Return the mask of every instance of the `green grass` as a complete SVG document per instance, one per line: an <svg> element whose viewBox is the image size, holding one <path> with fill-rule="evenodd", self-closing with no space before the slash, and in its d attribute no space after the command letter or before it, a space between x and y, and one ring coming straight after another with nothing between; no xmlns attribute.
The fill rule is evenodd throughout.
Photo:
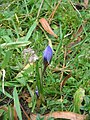
<svg viewBox="0 0 90 120"><path fill-rule="evenodd" d="M80 105L79 111L82 115L83 113L90 114L90 4L87 9L81 8L83 10L75 11L69 1L63 0L56 11L50 25L55 33L58 35L58 39L57 39L45 32L45 34L40 28L39 19L43 17L48 19L55 6L58 2L58 0L51 1L47 0L44 1L39 13L38 12L41 4L41 0L29 1L31 0L1 0L0 3L0 106L5 106L8 108L8 112L0 109L0 117L6 120L10 118L10 110L13 106L14 103L15 108L18 104L16 111L18 113L19 119L24 119L20 112L21 110L20 105L27 104L27 108L29 108L31 112L42 114L53 111L70 111L79 113L75 109L74 105L78 106L77 102L74 104L74 96L77 90L81 88L85 90L85 94L83 102ZM41 74L43 67L42 57L44 49L48 44L48 38L52 41L53 51L54 51L52 61L50 65L47 69L43 79L44 83L42 87L40 83ZM28 47L33 49L38 57L39 57L38 62L33 63L32 65L30 64L28 68L24 69L27 64L27 60L23 56L23 50ZM65 50L68 51L68 45L78 39L75 37L74 39L73 34L77 32L78 27L80 27L84 20L87 21L85 25L82 32L79 36L81 37L81 41L77 44L71 47L70 49L72 52L68 54L65 60L64 59ZM72 75L66 82L61 91L60 90L60 84L63 79L69 74L69 69ZM45 101L39 101L35 94L36 86L37 86L39 90L39 94L43 94ZM26 93L31 100L27 103L25 98L22 103L20 95L24 96ZM61 77L62 71L55 72L55 68L61 69L63 66L64 63L66 67L64 70L62 78ZM2 84L3 74L2 70L5 70L4 86L5 93L3 94ZM79 3L74 0L73 3ZM75 99L79 99L77 96ZM70 33L70 35L66 35ZM17 101L16 103L15 98Z"/></svg>

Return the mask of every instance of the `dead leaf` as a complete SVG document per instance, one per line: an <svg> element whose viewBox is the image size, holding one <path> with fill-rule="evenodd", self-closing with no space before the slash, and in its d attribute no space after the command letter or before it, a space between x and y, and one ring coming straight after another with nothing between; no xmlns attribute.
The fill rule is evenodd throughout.
<svg viewBox="0 0 90 120"><path fill-rule="evenodd" d="M68 74L60 84L60 88L61 90L67 80L71 77L71 74L69 74L69 76Z"/></svg>
<svg viewBox="0 0 90 120"><path fill-rule="evenodd" d="M22 99L26 102L29 103L30 103L32 99L29 95L29 94L23 92L21 96L18 97Z"/></svg>
<svg viewBox="0 0 90 120"><path fill-rule="evenodd" d="M0 109L3 109L4 111L8 111L8 107L4 106L0 106Z"/></svg>
<svg viewBox="0 0 90 120"><path fill-rule="evenodd" d="M70 112L62 112L56 111L58 112L54 112L41 116L41 118L44 117L44 120L48 120L49 117L58 118L60 118L72 120L85 120L87 116L85 115L81 115L76 113ZM37 115L35 114L31 114L30 116L32 120L36 120Z"/></svg>
<svg viewBox="0 0 90 120"><path fill-rule="evenodd" d="M79 43L81 41L81 37L79 36L78 36L76 41L72 42L68 45L68 48L70 48L75 45ZM70 49L68 52L70 53Z"/></svg>
<svg viewBox="0 0 90 120"><path fill-rule="evenodd" d="M30 103L32 99L33 98L29 97L26 99L26 102Z"/></svg>
<svg viewBox="0 0 90 120"><path fill-rule="evenodd" d="M76 32L76 33L73 34L73 38L75 39L76 37L76 40L75 41L70 43L67 47L70 48L75 45L79 43L82 39L81 36L82 31L83 33L83 28L85 25L87 21L83 21L83 22L78 28ZM73 51L69 49L68 48L67 55L71 53Z"/></svg>
<svg viewBox="0 0 90 120"><path fill-rule="evenodd" d="M89 1L88 0L84 0L84 7L87 8L88 6Z"/></svg>
<svg viewBox="0 0 90 120"><path fill-rule="evenodd" d="M61 68L57 67L53 69L53 73L56 73L64 71L65 73L65 71L70 72L71 72L71 70L67 70L66 67L66 66L63 68Z"/></svg>
<svg viewBox="0 0 90 120"><path fill-rule="evenodd" d="M81 33L82 33L84 25L85 27L86 22L85 20L78 28L75 34L73 34L73 36L75 39L78 35L79 37Z"/></svg>
<svg viewBox="0 0 90 120"><path fill-rule="evenodd" d="M78 113L80 113L80 110L81 104L85 96L85 90L82 88L80 88L75 92L74 97L74 111Z"/></svg>
<svg viewBox="0 0 90 120"><path fill-rule="evenodd" d="M17 114L15 108L13 107L12 106L14 115L14 120L18 120ZM8 107L4 106L0 106L0 109L7 111L8 111Z"/></svg>
<svg viewBox="0 0 90 120"><path fill-rule="evenodd" d="M41 18L39 21L46 32L47 32L51 35L52 35L56 38L58 38L58 36L54 33L49 24L45 18Z"/></svg>
<svg viewBox="0 0 90 120"><path fill-rule="evenodd" d="M15 107L13 107L14 111L14 120L18 120L17 113Z"/></svg>
<svg viewBox="0 0 90 120"><path fill-rule="evenodd" d="M36 105L38 110L39 108L40 110L40 106L42 102L38 97Z"/></svg>
<svg viewBox="0 0 90 120"><path fill-rule="evenodd" d="M24 49L22 53L23 53L23 56L27 63L23 69L23 70L19 72L15 78L15 79L23 76L22 74L23 74L25 70L26 70L31 66L29 65L33 65L33 64L37 59L38 61L38 56L36 55L34 50L30 48L25 48L27 49Z"/></svg>
<svg viewBox="0 0 90 120"><path fill-rule="evenodd" d="M37 59L38 61L38 56L36 55L34 50L30 48L27 48L23 50L24 59L28 59L29 63L34 63Z"/></svg>

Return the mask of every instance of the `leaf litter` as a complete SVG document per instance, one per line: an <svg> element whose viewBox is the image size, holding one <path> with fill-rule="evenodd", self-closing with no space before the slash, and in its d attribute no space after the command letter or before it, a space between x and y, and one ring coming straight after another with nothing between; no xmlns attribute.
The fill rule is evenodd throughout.
<svg viewBox="0 0 90 120"><path fill-rule="evenodd" d="M24 49L23 52L24 59L26 59L27 58L29 63L31 63L29 64L36 62L34 61L38 60L38 56L36 54L34 50L29 47L29 48Z"/></svg>
<svg viewBox="0 0 90 120"><path fill-rule="evenodd" d="M30 67L30 65L33 65L35 61L39 59L35 52L32 48L28 47L30 48L26 48L22 51L23 57L23 58L26 62L27 63L24 67L22 71L19 72L15 78L21 77L23 75L21 74L25 72L24 71Z"/></svg>
<svg viewBox="0 0 90 120"><path fill-rule="evenodd" d="M81 115L76 113L70 112L62 112L56 111L58 112L54 112L47 114L46 114L42 116L41 117L41 118L44 117L44 120L49 120L47 119L51 117L54 118L59 118L73 120L84 120L88 117L85 115ZM36 120L37 116L36 114L31 114L30 116L32 120Z"/></svg>
<svg viewBox="0 0 90 120"><path fill-rule="evenodd" d="M49 117L59 118L63 118L73 120L82 120L86 119L86 115L82 115L71 112L62 112L56 111L58 112L54 112L44 115L45 119L47 119ZM38 61L38 56L36 55L34 50L30 48L27 48L23 50L23 55L25 60L27 57L27 61L31 64L33 64L37 59ZM46 32L52 35L56 38L58 37L53 31L50 26L46 19L45 18L41 18L39 21L43 27ZM83 26L81 25L78 29L76 33L77 34L75 34L72 36L77 38L75 42L71 42L68 47L71 47L76 44L80 42L81 40L80 34L81 34L83 30ZM82 96L79 96L81 90L83 91L85 91L81 89L79 92L77 90L74 96L74 101L77 97L77 95L79 100L80 98L79 106L79 110L81 105L82 100L83 102L84 92L80 95ZM35 22L35 27L34 25L33 29L30 34L28 32L26 40L28 40L30 38L33 31L36 27L37 24ZM52 11L51 17L51 21L52 19L53 18L56 11L60 3L60 1L56 7L56 10L55 8L53 13ZM69 76L68 74L62 82L62 87L63 87L66 81L71 75L70 73ZM84 0L84 5L86 9L88 6L88 0ZM32 113L30 117L32 118L33 116L33 120L36 120L36 116L38 115L33 114ZM22 107L21 107L23 111L24 114L26 114L28 120L29 120L29 117L28 117L26 112L24 111ZM27 69L28 68L27 64L23 70ZM3 108L6 110L7 110L7 108ZM28 102L28 98L26 101ZM78 96L77 94L78 92ZM1 107L0 109L2 109Z"/></svg>
<svg viewBox="0 0 90 120"><path fill-rule="evenodd" d="M46 32L50 34L51 36L52 34L55 38L59 38L58 37L53 31L49 24L45 18L41 18L39 21Z"/></svg>

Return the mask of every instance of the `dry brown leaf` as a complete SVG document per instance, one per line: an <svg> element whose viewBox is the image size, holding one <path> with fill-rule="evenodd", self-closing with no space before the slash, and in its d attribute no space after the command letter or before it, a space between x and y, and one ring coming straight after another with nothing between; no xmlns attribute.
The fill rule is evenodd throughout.
<svg viewBox="0 0 90 120"><path fill-rule="evenodd" d="M23 92L21 96L18 97L24 100L24 101L30 103L32 99L31 98L29 95L29 94Z"/></svg>
<svg viewBox="0 0 90 120"><path fill-rule="evenodd" d="M73 42L72 42L68 45L68 48L70 48L75 45L78 44L81 41L81 37L79 36L77 37L77 40ZM71 51L69 50L69 51ZM70 52L69 53L70 53Z"/></svg>
<svg viewBox="0 0 90 120"><path fill-rule="evenodd" d="M26 64L22 71L19 72L15 78L15 79L19 77L20 77L24 76L21 74L27 69L31 66L29 65L33 65L33 64L37 59L38 61L38 56L36 55L34 50L30 48L27 48L22 51L22 52L24 59L24 61L25 59L28 64Z"/></svg>
<svg viewBox="0 0 90 120"><path fill-rule="evenodd" d="M17 114L15 108L13 107L14 119L14 120L18 120ZM4 106L0 106L0 109L2 109L6 111L8 111L8 107Z"/></svg>
<svg viewBox="0 0 90 120"><path fill-rule="evenodd" d="M84 27L87 21L84 21L78 28L76 32L76 33L73 34L73 38L75 39L76 37L76 40L75 41L70 43L68 46L68 48L70 48L75 45L79 43L82 39L81 40L81 36L80 36L83 31L83 27ZM69 49L67 53L67 55L73 51Z"/></svg>
<svg viewBox="0 0 90 120"><path fill-rule="evenodd" d="M44 120L46 120L50 117L56 118L60 118L72 120L85 120L87 116L85 115L81 115L76 113L70 112L61 112L57 111L57 112L50 113L40 117L44 117ZM37 115L35 114L31 114L30 116L32 120L36 120Z"/></svg>
<svg viewBox="0 0 90 120"><path fill-rule="evenodd" d="M67 67L61 68L57 67L53 69L53 73L56 73L64 71L65 73L65 71L70 72L72 71L65 68Z"/></svg>
<svg viewBox="0 0 90 120"><path fill-rule="evenodd" d="M8 111L8 107L4 106L0 106L0 109L3 109L4 111Z"/></svg>
<svg viewBox="0 0 90 120"><path fill-rule="evenodd" d="M87 8L88 6L89 1L88 0L84 0L84 7Z"/></svg>
<svg viewBox="0 0 90 120"><path fill-rule="evenodd" d="M32 97L28 97L26 100L26 102L30 103L32 99L30 98Z"/></svg>
<svg viewBox="0 0 90 120"><path fill-rule="evenodd" d="M68 48L71 48L73 46L78 45L76 44L80 43L81 39L82 40L80 36L78 36L76 41L72 42L68 45ZM70 49L68 49L67 54L67 55L73 52L72 51L71 49Z"/></svg>
<svg viewBox="0 0 90 120"><path fill-rule="evenodd" d="M58 36L54 33L49 24L45 18L41 18L39 21L46 32L47 32L51 35L52 35L56 38L58 38Z"/></svg>
<svg viewBox="0 0 90 120"><path fill-rule="evenodd" d="M84 21L79 27L77 30L75 34L73 34L73 36L74 38L78 36L80 36L81 32L82 33L84 25L85 27L86 21Z"/></svg>
<svg viewBox="0 0 90 120"><path fill-rule="evenodd" d="M60 84L60 89L64 86L65 82L71 77L71 74L69 74L69 76L68 74Z"/></svg>
<svg viewBox="0 0 90 120"><path fill-rule="evenodd" d="M17 113L15 107L13 107L14 111L14 120L18 120Z"/></svg>

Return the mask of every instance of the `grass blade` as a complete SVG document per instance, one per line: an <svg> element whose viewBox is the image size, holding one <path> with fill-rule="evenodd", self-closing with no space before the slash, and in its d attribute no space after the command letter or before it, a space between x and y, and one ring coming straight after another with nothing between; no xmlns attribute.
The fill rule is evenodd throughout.
<svg viewBox="0 0 90 120"><path fill-rule="evenodd" d="M37 22L35 21L28 31L26 37L25 36L25 41L28 41L31 36L31 35L33 31L36 27L37 26Z"/></svg>
<svg viewBox="0 0 90 120"><path fill-rule="evenodd" d="M3 69L8 66L9 61L12 54L12 52L8 50L5 55L2 63L2 69Z"/></svg>
<svg viewBox="0 0 90 120"><path fill-rule="evenodd" d="M19 120L22 120L22 118L20 106L19 100L17 92L16 87L15 87L13 92L14 104L17 114L19 118Z"/></svg>
<svg viewBox="0 0 90 120"><path fill-rule="evenodd" d="M17 47L26 46L30 44L30 42L28 41L23 41L25 42L19 41L17 42L4 43L0 45L0 50L2 48L9 47L14 48L12 47Z"/></svg>
<svg viewBox="0 0 90 120"><path fill-rule="evenodd" d="M13 98L9 93L5 91L5 94L7 97L12 99ZM3 92L2 89L0 87L0 92L4 93Z"/></svg>

